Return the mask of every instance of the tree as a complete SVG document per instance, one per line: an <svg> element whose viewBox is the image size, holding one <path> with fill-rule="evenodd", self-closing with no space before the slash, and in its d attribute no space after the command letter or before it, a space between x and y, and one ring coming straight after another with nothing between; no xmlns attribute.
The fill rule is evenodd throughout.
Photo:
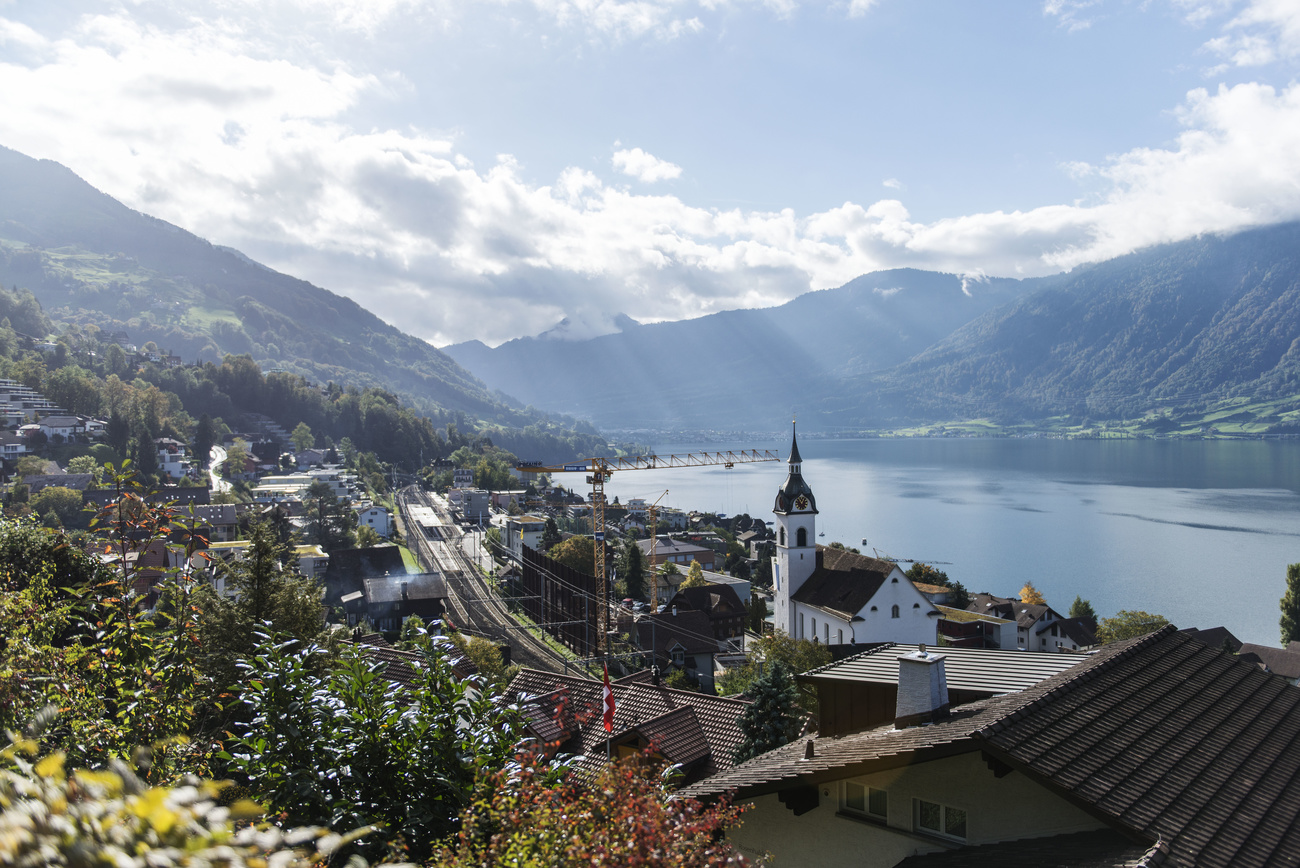
<svg viewBox="0 0 1300 868"><path fill-rule="evenodd" d="M747 694L753 701L742 713L740 721L742 741L735 751L734 762L740 763L792 741L801 731L801 719L791 711L798 703L798 694L793 678L783 664L778 661L773 663L750 684Z"/></svg>
<svg viewBox="0 0 1300 868"><path fill-rule="evenodd" d="M322 547L327 553L352 546L355 540L355 516L347 503L338 499L327 482L316 480L309 486L304 499L305 516L307 520L305 535L309 541Z"/></svg>
<svg viewBox="0 0 1300 868"><path fill-rule="evenodd" d="M766 618L769 612L765 598L755 590L751 590L751 598L748 608L748 630L762 636L765 628Z"/></svg>
<svg viewBox="0 0 1300 868"><path fill-rule="evenodd" d="M73 458L68 462L65 469L69 474L90 474L96 484L102 480L103 472L103 466L91 455L82 455Z"/></svg>
<svg viewBox="0 0 1300 868"><path fill-rule="evenodd" d="M1046 605L1045 599L1039 591L1034 586L1031 581L1027 581L1019 594L1019 600L1023 603L1038 605Z"/></svg>
<svg viewBox="0 0 1300 868"><path fill-rule="evenodd" d="M83 500L80 491L60 486L48 486L30 498L29 505L33 513L42 516L52 513L58 520L57 526L64 527L76 526L85 527L88 516L82 516Z"/></svg>
<svg viewBox="0 0 1300 868"><path fill-rule="evenodd" d="M358 649L346 650L337 665L321 673L322 648L264 635L244 667L246 722L234 726L229 750L232 771L246 777L255 796L275 812L284 812L289 823L327 825L341 834L368 825L378 829L355 848L372 862L400 837L416 860L427 858L435 842L455 831L459 814L475 798L476 780L504 767L515 758L515 746L521 732L517 710L495 700L476 676L458 681L442 650L434 644L410 664L415 678L401 687L381 675L385 664L368 659ZM478 792L492 799L490 786Z"/></svg>
<svg viewBox="0 0 1300 868"><path fill-rule="evenodd" d="M1281 615L1280 625L1282 642L1283 646L1296 639L1300 639L1300 563L1288 565L1286 577L1286 590L1280 601Z"/></svg>
<svg viewBox="0 0 1300 868"><path fill-rule="evenodd" d="M904 573L910 581L942 586L949 586L949 577L945 572L925 563L917 561Z"/></svg>
<svg viewBox="0 0 1300 868"><path fill-rule="evenodd" d="M560 533L559 529L553 516L547 518L542 538L540 542L542 551L547 552L553 547L562 541L562 537Z"/></svg>
<svg viewBox="0 0 1300 868"><path fill-rule="evenodd" d="M1097 615L1090 602L1082 598L1081 595L1076 595L1075 601L1072 603L1068 614L1070 618L1080 618L1087 619L1095 628L1098 623Z"/></svg>
<svg viewBox="0 0 1300 868"><path fill-rule="evenodd" d="M158 472L159 466L158 447L147 432L142 431L137 436L134 444L133 455L136 470L144 479L149 480Z"/></svg>
<svg viewBox="0 0 1300 868"><path fill-rule="evenodd" d="M963 610L967 609L970 604L970 599L969 592L962 583L956 580L950 580L947 584L947 601L946 605L952 608Z"/></svg>
<svg viewBox="0 0 1300 868"><path fill-rule="evenodd" d="M791 673L802 673L831 662L832 656L827 646L804 639L793 639L781 630L764 636L751 645L749 659L742 665L731 669L716 683L719 695L730 695L746 692L761 672L761 668L779 662ZM806 713L816 715L818 707L817 693L810 684L797 684L798 705Z"/></svg>
<svg viewBox="0 0 1300 868"><path fill-rule="evenodd" d="M590 536L573 536L563 541L549 550L548 556L554 560L582 573L589 576L594 574L595 540Z"/></svg>
<svg viewBox="0 0 1300 868"><path fill-rule="evenodd" d="M200 469L206 469L209 464L212 447L216 444L216 433L215 426L209 414L204 413L196 425L192 443L192 451L194 459Z"/></svg>
<svg viewBox="0 0 1300 868"><path fill-rule="evenodd" d="M624 583L626 596L636 600L644 600L646 596L645 574L643 553L634 540L628 539L623 546L618 571Z"/></svg>
<svg viewBox="0 0 1300 868"><path fill-rule="evenodd" d="M303 452L313 447L315 443L315 439L313 435L310 427L303 422L299 422L291 433L289 438L294 445L296 452Z"/></svg>
<svg viewBox="0 0 1300 868"><path fill-rule="evenodd" d="M383 539L377 531L373 527L366 525L358 528L356 535L356 546L359 548L366 548L376 546L382 544Z"/></svg>
<svg viewBox="0 0 1300 868"><path fill-rule="evenodd" d="M1097 630L1097 638L1103 645L1148 634L1166 626L1169 622L1164 616L1136 610L1121 610L1112 618L1102 619Z"/></svg>
<svg viewBox="0 0 1300 868"><path fill-rule="evenodd" d="M130 443L130 422L115 409L111 413L105 427L105 438L108 444L120 455L125 455L128 451Z"/></svg>
<svg viewBox="0 0 1300 868"><path fill-rule="evenodd" d="M678 586L678 590L699 587L706 587L709 583L704 578L702 566L699 561L692 561L686 579Z"/></svg>
<svg viewBox="0 0 1300 868"><path fill-rule="evenodd" d="M229 479L245 472L251 453L248 442L241 438L236 438L226 450L226 458L223 464L222 474Z"/></svg>
<svg viewBox="0 0 1300 868"><path fill-rule="evenodd" d="M21 478L45 474L48 464L47 460L34 455L25 455L18 458L16 465L16 474Z"/></svg>
<svg viewBox="0 0 1300 868"><path fill-rule="evenodd" d="M569 775L558 782L538 758L526 761L521 769L494 773L473 805L463 813L460 833L437 854L433 863L442 868L480 868L484 866L549 866L616 865L643 868L718 868L748 864L728 844L724 831L738 826L742 810L723 802L707 806L693 799L671 798L660 766L645 756L630 756L606 765L592 781Z"/></svg>

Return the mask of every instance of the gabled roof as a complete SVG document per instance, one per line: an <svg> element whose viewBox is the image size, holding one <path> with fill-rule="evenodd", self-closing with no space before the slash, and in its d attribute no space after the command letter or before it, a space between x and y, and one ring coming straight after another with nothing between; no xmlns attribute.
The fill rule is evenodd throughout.
<svg viewBox="0 0 1300 868"><path fill-rule="evenodd" d="M994 864L1000 868L1140 868L1158 865L1162 847L1141 845L1110 829L1105 829L983 845L908 857L897 864L894 868L985 868Z"/></svg>
<svg viewBox="0 0 1300 868"><path fill-rule="evenodd" d="M363 578L363 589L368 604L395 602L403 600L447 599L447 591L443 577L438 573L421 573L387 576L371 576Z"/></svg>
<svg viewBox="0 0 1300 868"><path fill-rule="evenodd" d="M673 648L680 645L686 655L701 654L716 654L718 650L717 641L714 637L712 623L707 614L696 610L679 610L675 616L670 609L662 613L641 617L636 622L638 643L641 648L650 648L652 642L655 656L665 658L670 657Z"/></svg>
<svg viewBox="0 0 1300 868"><path fill-rule="evenodd" d="M847 550L818 545L816 549L817 567L791 599L796 602L825 609L839 614L847 619L857 615L876 593L898 566L895 562L857 554ZM903 577L899 581L911 581Z"/></svg>
<svg viewBox="0 0 1300 868"><path fill-rule="evenodd" d="M834 738L814 738L814 758L804 760L804 740L779 748L681 791L684 796L709 797L736 790L741 798L800 784L816 783L980 749L1136 840L1168 845L1164 864L1183 866L1280 866L1300 863L1300 689L1249 664L1166 627L1146 637L1105 647L1076 666L1023 691L960 706L942 723L900 730L884 727Z"/></svg>
<svg viewBox="0 0 1300 868"><path fill-rule="evenodd" d="M691 588L679 588L669 602L669 608L675 603L684 603L694 609L708 614L721 616L742 614L746 611L734 589L728 585L712 584Z"/></svg>
<svg viewBox="0 0 1300 868"><path fill-rule="evenodd" d="M933 647L931 651L943 656L946 679L950 690L975 691L988 694L1000 694L1023 690L1081 663L1085 658L1079 655L1027 651L948 647ZM863 652L838 662L825 665L799 676L802 681L848 681L864 683L897 684L899 669L898 659L917 650L916 646L889 643Z"/></svg>
<svg viewBox="0 0 1300 868"><path fill-rule="evenodd" d="M648 684L616 682L611 685L615 701L614 740L636 734L653 744L670 763L695 764L701 775L732 767L732 758L742 739L739 720L748 702ZM577 749L594 761L603 763L610 738L601 725L603 710L602 681L576 676L524 669L511 681L503 698L519 703L535 735L558 742L578 737Z"/></svg>
<svg viewBox="0 0 1300 868"><path fill-rule="evenodd" d="M1241 658L1260 665L1267 672L1292 680L1300 678L1300 652L1289 648L1285 649L1249 643L1242 643L1238 652Z"/></svg>

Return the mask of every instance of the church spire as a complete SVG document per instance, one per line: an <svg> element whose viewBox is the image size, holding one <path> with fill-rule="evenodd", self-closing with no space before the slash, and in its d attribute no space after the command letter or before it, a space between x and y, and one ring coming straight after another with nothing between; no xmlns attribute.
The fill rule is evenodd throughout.
<svg viewBox="0 0 1300 868"><path fill-rule="evenodd" d="M789 458L788 463L793 466L793 472L799 472L798 468L801 463L801 458L797 443L797 422L792 419L792 446Z"/></svg>
<svg viewBox="0 0 1300 868"><path fill-rule="evenodd" d="M788 474L785 481L777 493L774 510L777 514L786 515L793 513L817 513L816 503L811 489L801 472L802 459L797 444L797 437L792 426L792 444L788 464Z"/></svg>

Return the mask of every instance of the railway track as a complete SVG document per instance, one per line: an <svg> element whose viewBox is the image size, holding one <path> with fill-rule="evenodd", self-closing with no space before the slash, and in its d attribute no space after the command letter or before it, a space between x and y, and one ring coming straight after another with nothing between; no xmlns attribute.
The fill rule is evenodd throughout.
<svg viewBox="0 0 1300 868"><path fill-rule="evenodd" d="M463 534L440 505L418 486L407 486L397 497L405 527L408 544L424 568L441 573L447 585L449 613L454 624L464 632L485 637L510 647L512 661L520 665L551 671L563 671L565 659L517 623L506 606L462 548ZM412 516L413 506L431 510L438 520L432 528L432 538Z"/></svg>

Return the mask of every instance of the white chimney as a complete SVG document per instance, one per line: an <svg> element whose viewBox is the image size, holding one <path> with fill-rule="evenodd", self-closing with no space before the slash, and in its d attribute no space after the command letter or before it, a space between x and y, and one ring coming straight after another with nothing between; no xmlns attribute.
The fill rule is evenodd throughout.
<svg viewBox="0 0 1300 868"><path fill-rule="evenodd" d="M895 725L899 729L935 721L946 716L949 709L949 698L944 665L944 655L928 652L925 645L920 644L917 651L900 656Z"/></svg>

